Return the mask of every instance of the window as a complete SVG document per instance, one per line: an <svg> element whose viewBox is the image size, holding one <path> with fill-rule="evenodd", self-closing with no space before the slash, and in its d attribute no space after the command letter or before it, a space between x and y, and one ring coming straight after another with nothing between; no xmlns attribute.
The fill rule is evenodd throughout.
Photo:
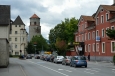
<svg viewBox="0 0 115 76"><path fill-rule="evenodd" d="M97 26L99 23L99 18L97 17L96 22Z"/></svg>
<svg viewBox="0 0 115 76"><path fill-rule="evenodd" d="M96 36L100 36L99 35L98 29L96 32Z"/></svg>
<svg viewBox="0 0 115 76"><path fill-rule="evenodd" d="M102 42L102 53L105 53L105 42Z"/></svg>
<svg viewBox="0 0 115 76"><path fill-rule="evenodd" d="M24 42L24 37L23 40Z"/></svg>
<svg viewBox="0 0 115 76"><path fill-rule="evenodd" d="M103 28L102 30L102 37L106 36L105 35L105 32Z"/></svg>
<svg viewBox="0 0 115 76"><path fill-rule="evenodd" d="M90 40L90 31L88 34L88 40Z"/></svg>
<svg viewBox="0 0 115 76"><path fill-rule="evenodd" d="M92 35L92 39L95 39L95 32L93 30Z"/></svg>
<svg viewBox="0 0 115 76"><path fill-rule="evenodd" d="M106 22L109 18L109 16L106 12Z"/></svg>
<svg viewBox="0 0 115 76"><path fill-rule="evenodd" d="M34 25L36 25L36 22L34 22Z"/></svg>
<svg viewBox="0 0 115 76"><path fill-rule="evenodd" d="M95 43L92 44L93 52L95 52Z"/></svg>
<svg viewBox="0 0 115 76"><path fill-rule="evenodd" d="M14 26L17 27L17 25Z"/></svg>
<svg viewBox="0 0 115 76"><path fill-rule="evenodd" d="M87 52L87 45L85 45L85 52Z"/></svg>
<svg viewBox="0 0 115 76"><path fill-rule="evenodd" d="M15 31L15 34L17 34L17 31Z"/></svg>
<svg viewBox="0 0 115 76"><path fill-rule="evenodd" d="M15 41L17 41L17 38L15 38Z"/></svg>
<svg viewBox="0 0 115 76"><path fill-rule="evenodd" d="M91 45L89 44L88 44L88 51L89 53L91 49Z"/></svg>
<svg viewBox="0 0 115 76"><path fill-rule="evenodd" d="M97 43L96 46L96 50L98 53L99 49L99 43Z"/></svg>
<svg viewBox="0 0 115 76"><path fill-rule="evenodd" d="M114 26L111 26L111 29L114 30Z"/></svg>
<svg viewBox="0 0 115 76"><path fill-rule="evenodd" d="M24 35L24 30L23 33Z"/></svg>
<svg viewBox="0 0 115 76"><path fill-rule="evenodd" d="M12 30L10 30L10 34L12 34Z"/></svg>
<svg viewBox="0 0 115 76"><path fill-rule="evenodd" d="M19 55L19 52L15 52L15 55Z"/></svg>
<svg viewBox="0 0 115 76"><path fill-rule="evenodd" d="M104 23L104 18L105 17L101 16L101 23Z"/></svg>
<svg viewBox="0 0 115 76"><path fill-rule="evenodd" d="M111 51L112 53L115 52L115 41L111 41Z"/></svg>
<svg viewBox="0 0 115 76"><path fill-rule="evenodd" d="M87 33L85 33L85 40L87 40Z"/></svg>
<svg viewBox="0 0 115 76"><path fill-rule="evenodd" d="M9 41L11 41L11 38L9 38Z"/></svg>
<svg viewBox="0 0 115 76"><path fill-rule="evenodd" d="M15 45L15 48L17 48L17 45Z"/></svg>
<svg viewBox="0 0 115 76"><path fill-rule="evenodd" d="M105 29L108 30L110 28L108 27ZM106 33L106 37L109 37L107 35Z"/></svg>
<svg viewBox="0 0 115 76"><path fill-rule="evenodd" d="M18 26L21 27L21 25Z"/></svg>

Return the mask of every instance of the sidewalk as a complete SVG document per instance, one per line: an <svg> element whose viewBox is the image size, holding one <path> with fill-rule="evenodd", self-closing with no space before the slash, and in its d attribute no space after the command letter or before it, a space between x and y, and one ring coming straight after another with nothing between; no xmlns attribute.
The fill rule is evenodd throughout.
<svg viewBox="0 0 115 76"><path fill-rule="evenodd" d="M93 64L105 67L111 68L115 68L115 66L112 62L102 61L88 61L88 64Z"/></svg>
<svg viewBox="0 0 115 76"><path fill-rule="evenodd" d="M22 67L18 64L14 62L10 62L9 66L6 68L0 68L0 76L25 76L23 72Z"/></svg>

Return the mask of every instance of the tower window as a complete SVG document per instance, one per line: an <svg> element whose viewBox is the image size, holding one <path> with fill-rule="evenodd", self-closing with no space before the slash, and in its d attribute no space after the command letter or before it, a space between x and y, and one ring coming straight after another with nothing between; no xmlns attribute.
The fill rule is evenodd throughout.
<svg viewBox="0 0 115 76"><path fill-rule="evenodd" d="M34 25L36 25L36 22L34 22Z"/></svg>

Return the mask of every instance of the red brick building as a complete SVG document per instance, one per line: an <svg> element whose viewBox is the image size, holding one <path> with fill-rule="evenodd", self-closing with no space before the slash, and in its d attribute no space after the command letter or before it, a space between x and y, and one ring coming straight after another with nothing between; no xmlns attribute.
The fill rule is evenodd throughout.
<svg viewBox="0 0 115 76"><path fill-rule="evenodd" d="M78 30L75 34L75 42L84 43L82 47L82 51L81 55L85 55L86 57L90 52L91 60L107 60L112 61L112 58L115 53L115 40L109 40L107 34L106 36L106 31L108 28L111 29L115 29L115 4L111 5L101 5L99 6L97 11L96 12L96 13L91 16L80 15L82 16L80 18L77 27L78 25ZM78 45L76 45L75 48L76 51L79 52L78 49Z"/></svg>

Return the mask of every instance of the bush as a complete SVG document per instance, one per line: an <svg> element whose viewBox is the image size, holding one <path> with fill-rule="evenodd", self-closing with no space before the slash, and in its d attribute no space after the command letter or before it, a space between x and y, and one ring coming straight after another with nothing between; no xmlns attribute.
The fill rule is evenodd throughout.
<svg viewBox="0 0 115 76"><path fill-rule="evenodd" d="M9 57L13 57L14 56L10 54Z"/></svg>

